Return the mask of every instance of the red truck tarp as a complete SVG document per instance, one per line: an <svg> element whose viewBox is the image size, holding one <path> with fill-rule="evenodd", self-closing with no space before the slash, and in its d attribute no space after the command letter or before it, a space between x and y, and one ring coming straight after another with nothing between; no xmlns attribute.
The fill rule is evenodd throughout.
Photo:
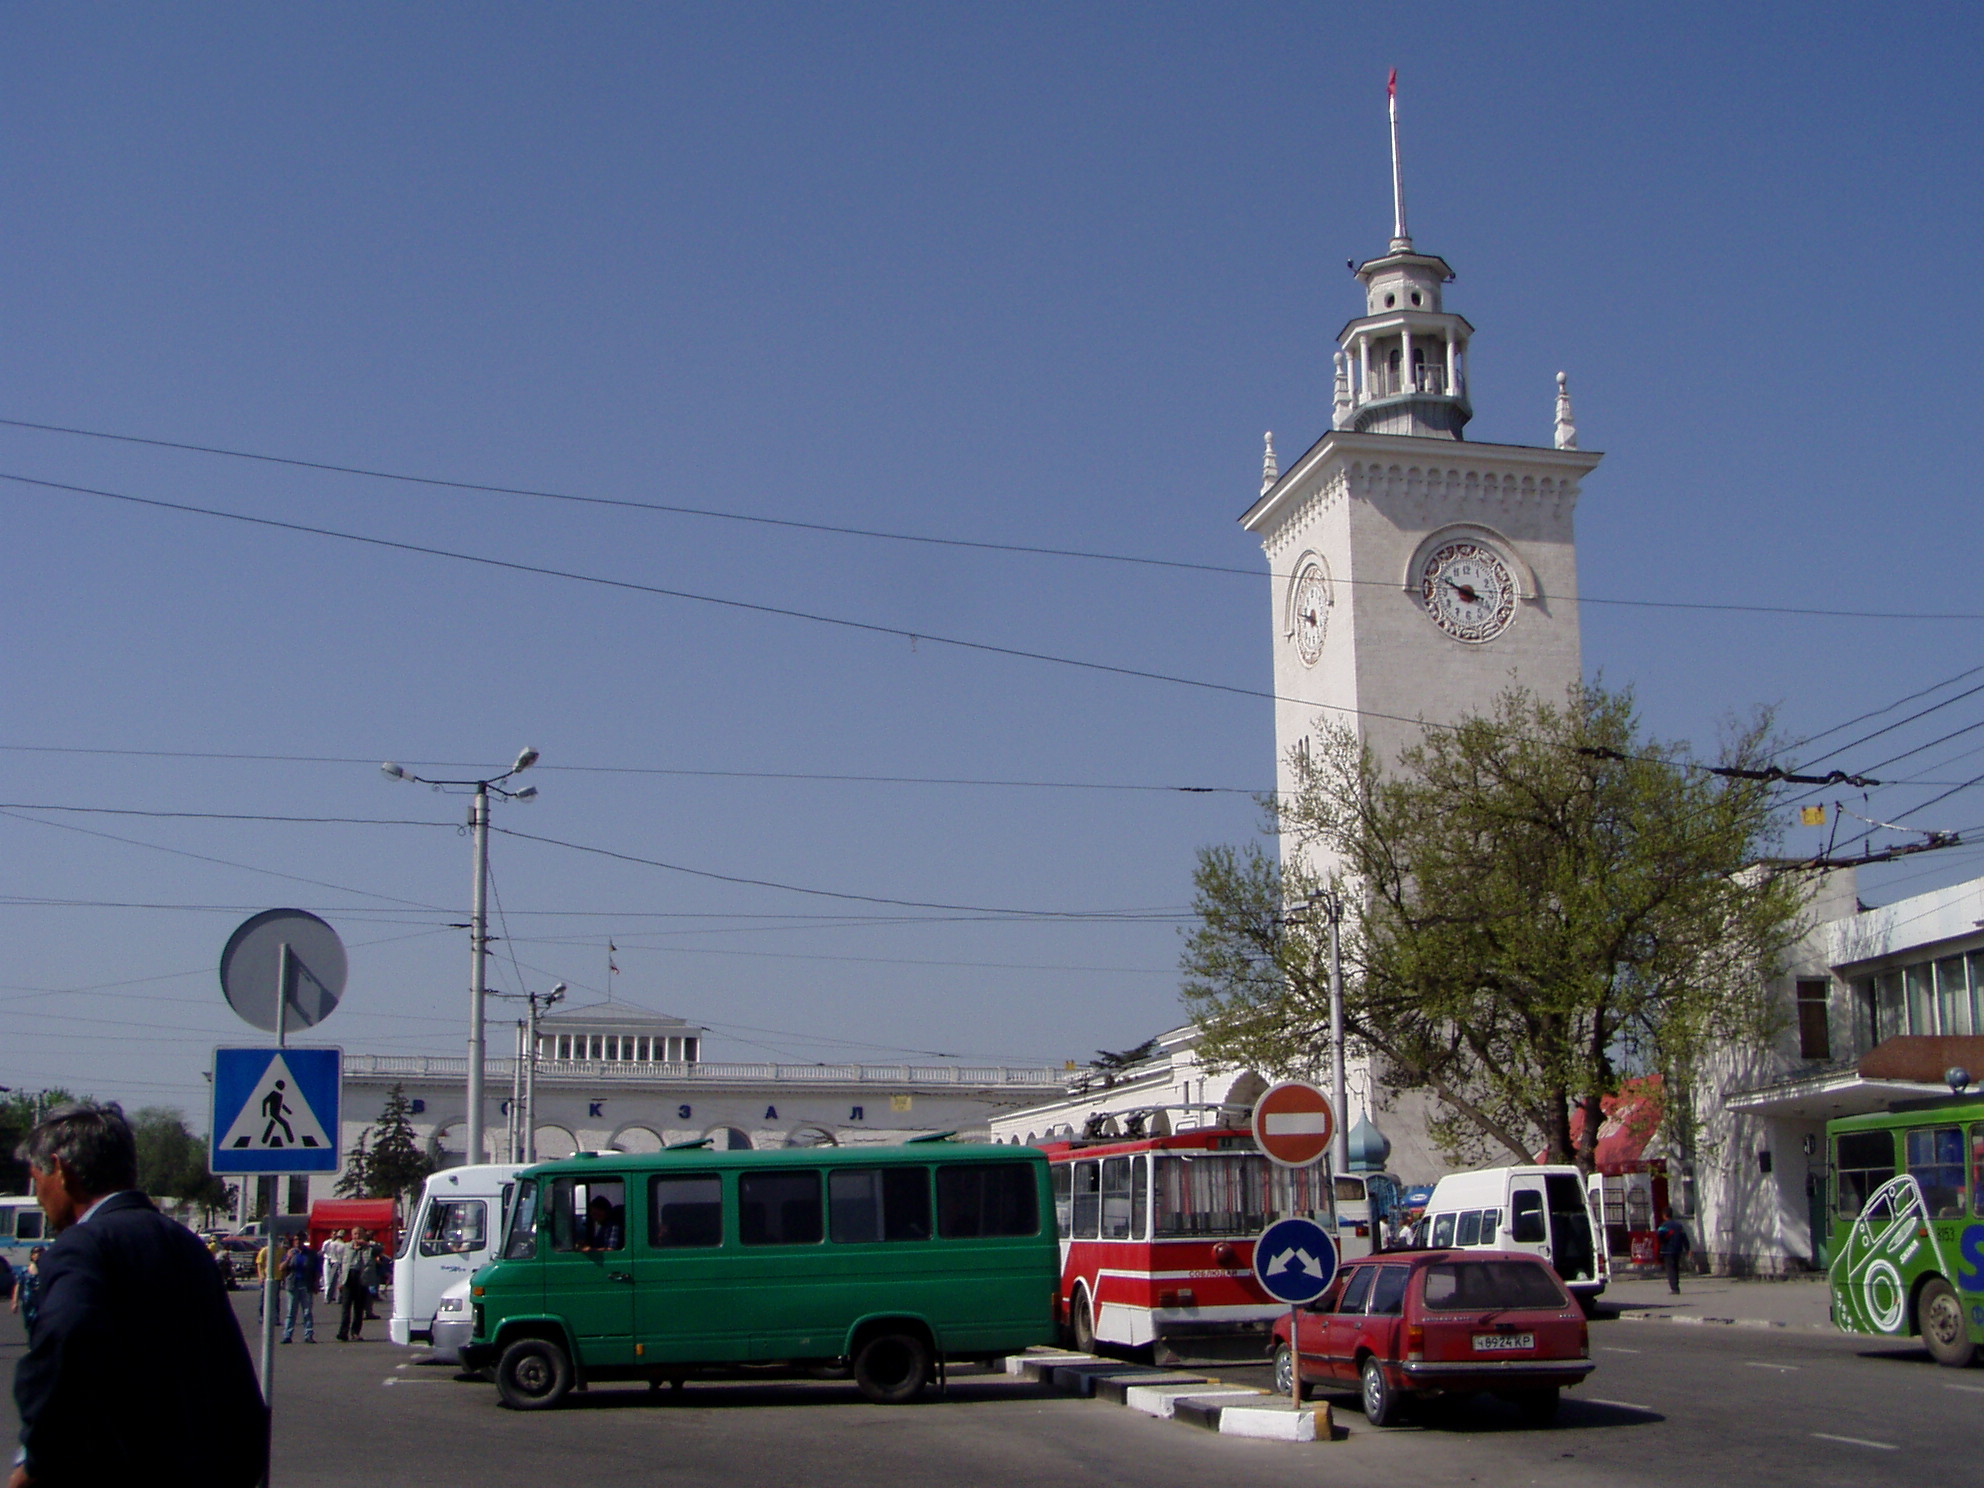
<svg viewBox="0 0 1984 1488"><path fill-rule="evenodd" d="M359 1227L369 1229L390 1258L396 1254L398 1224L395 1201L391 1199L320 1200L312 1204L309 1215L309 1231L312 1245L320 1249L334 1231L341 1229L349 1233Z"/></svg>

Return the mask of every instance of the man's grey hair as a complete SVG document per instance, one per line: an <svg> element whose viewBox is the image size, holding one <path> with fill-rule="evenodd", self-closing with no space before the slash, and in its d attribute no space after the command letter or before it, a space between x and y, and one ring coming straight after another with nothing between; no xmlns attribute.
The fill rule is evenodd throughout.
<svg viewBox="0 0 1984 1488"><path fill-rule="evenodd" d="M58 1157L70 1172L76 1185L93 1198L137 1187L137 1163L135 1137L118 1104L72 1103L55 1108L29 1132L14 1155L42 1172L52 1172Z"/></svg>

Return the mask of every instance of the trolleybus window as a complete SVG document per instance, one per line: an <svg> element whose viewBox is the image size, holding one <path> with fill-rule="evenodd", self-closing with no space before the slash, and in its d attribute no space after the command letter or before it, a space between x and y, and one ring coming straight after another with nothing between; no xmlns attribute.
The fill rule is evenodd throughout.
<svg viewBox="0 0 1984 1488"><path fill-rule="evenodd" d="M1971 1163L1974 1187L1972 1206L1972 1214L1984 1219L1984 1123L1972 1125L1970 1129L1972 1156Z"/></svg>
<svg viewBox="0 0 1984 1488"><path fill-rule="evenodd" d="M1061 1240L1071 1238L1073 1221L1072 1206L1072 1164L1060 1163L1052 1166L1050 1174L1055 1211L1057 1235Z"/></svg>
<svg viewBox="0 0 1984 1488"><path fill-rule="evenodd" d="M929 1170L921 1167L894 1167L883 1169L839 1170L829 1173L830 1237L837 1243L928 1240L931 1236L931 1206Z"/></svg>
<svg viewBox="0 0 1984 1488"><path fill-rule="evenodd" d="M823 1233L820 1176L817 1171L744 1172L739 1179L740 1241L745 1244L811 1244L821 1241Z"/></svg>
<svg viewBox="0 0 1984 1488"><path fill-rule="evenodd" d="M1131 1158L1125 1156L1104 1159L1101 1164L1101 1216L1100 1237L1110 1239L1133 1239L1130 1192Z"/></svg>
<svg viewBox="0 0 1984 1488"><path fill-rule="evenodd" d="M36 1207L25 1207L15 1212L15 1238L22 1240L38 1240L44 1237L44 1214Z"/></svg>
<svg viewBox="0 0 1984 1488"><path fill-rule="evenodd" d="M1965 1160L1962 1130L1958 1127L1909 1130L1905 1135L1907 1167L1921 1189L1926 1210L1934 1218L1962 1217L1965 1182Z"/></svg>
<svg viewBox="0 0 1984 1488"><path fill-rule="evenodd" d="M1869 1195L1883 1183L1894 1177L1896 1172L1893 1134L1889 1129L1839 1134L1835 1146L1834 1179L1836 1211L1840 1217L1850 1219L1859 1215Z"/></svg>
<svg viewBox="0 0 1984 1488"><path fill-rule="evenodd" d="M939 1167L935 1176L940 1234L947 1239L1038 1235L1040 1228L1036 1168L1030 1163L960 1163Z"/></svg>
<svg viewBox="0 0 1984 1488"><path fill-rule="evenodd" d="M1158 1239L1185 1236L1257 1235L1272 1219L1284 1217L1327 1217L1333 1213L1328 1201L1327 1180L1320 1167L1278 1169L1259 1153L1156 1154L1153 1181L1153 1236Z"/></svg>
<svg viewBox="0 0 1984 1488"><path fill-rule="evenodd" d="M1140 1156L1132 1159L1131 1200L1131 1215L1130 1222L1132 1239L1145 1239L1148 1234L1147 1219L1149 1179L1149 1157Z"/></svg>
<svg viewBox="0 0 1984 1488"><path fill-rule="evenodd" d="M721 1180L715 1175L658 1175L651 1179L649 1197L650 1245L655 1248L703 1247L720 1245L722 1238Z"/></svg>
<svg viewBox="0 0 1984 1488"><path fill-rule="evenodd" d="M1083 1160L1072 1163L1072 1234L1074 1238L1097 1238L1099 1231L1100 1207L1099 1184L1099 1164L1093 1160Z"/></svg>

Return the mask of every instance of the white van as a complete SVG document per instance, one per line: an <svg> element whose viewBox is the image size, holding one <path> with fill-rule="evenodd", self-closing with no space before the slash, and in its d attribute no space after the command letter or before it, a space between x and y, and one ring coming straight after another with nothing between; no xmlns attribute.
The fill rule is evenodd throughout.
<svg viewBox="0 0 1984 1488"><path fill-rule="evenodd" d="M1529 1252L1547 1258L1579 1302L1589 1305L1609 1283L1609 1265L1591 1209L1585 1179L1577 1168L1568 1164L1502 1167L1449 1175L1438 1181L1415 1230L1415 1242L1429 1249L1476 1248Z"/></svg>
<svg viewBox="0 0 1984 1488"><path fill-rule="evenodd" d="M429 1176L393 1269L393 1310L388 1329L392 1342L403 1345L431 1342L435 1316L444 1294L490 1259L491 1249L502 1236L520 1164L487 1164L449 1168Z"/></svg>

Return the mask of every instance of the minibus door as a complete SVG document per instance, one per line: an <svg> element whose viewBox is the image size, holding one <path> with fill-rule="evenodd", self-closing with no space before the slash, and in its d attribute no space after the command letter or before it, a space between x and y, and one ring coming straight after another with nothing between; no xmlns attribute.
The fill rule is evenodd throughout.
<svg viewBox="0 0 1984 1488"><path fill-rule="evenodd" d="M584 1364L596 1367L632 1363L635 1302L634 1269L628 1238L626 1182L617 1176L585 1176L553 1179L549 1198L550 1244L544 1263L545 1310L564 1319Z"/></svg>

